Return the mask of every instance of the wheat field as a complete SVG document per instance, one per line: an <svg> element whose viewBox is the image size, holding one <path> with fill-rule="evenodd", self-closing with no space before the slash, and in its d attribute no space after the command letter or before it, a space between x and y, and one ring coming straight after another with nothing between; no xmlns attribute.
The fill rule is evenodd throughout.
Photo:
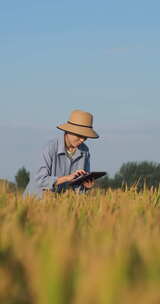
<svg viewBox="0 0 160 304"><path fill-rule="evenodd" d="M80 195L70 192L59 195L54 195L50 193L46 193L42 201L30 196L23 200L21 193L9 193L7 183L1 183L0 188L0 304L7 304L98 304L122 304L135 303L156 304L160 303L160 219L160 190L156 191L144 189L143 192L137 193L135 187L127 191L109 189L105 192L94 188L90 193Z"/></svg>

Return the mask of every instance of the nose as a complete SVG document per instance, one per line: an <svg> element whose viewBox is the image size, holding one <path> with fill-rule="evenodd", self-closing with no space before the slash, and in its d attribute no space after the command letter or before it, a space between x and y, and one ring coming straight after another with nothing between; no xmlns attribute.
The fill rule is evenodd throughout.
<svg viewBox="0 0 160 304"><path fill-rule="evenodd" d="M84 142L86 140L84 138L80 138L80 142Z"/></svg>

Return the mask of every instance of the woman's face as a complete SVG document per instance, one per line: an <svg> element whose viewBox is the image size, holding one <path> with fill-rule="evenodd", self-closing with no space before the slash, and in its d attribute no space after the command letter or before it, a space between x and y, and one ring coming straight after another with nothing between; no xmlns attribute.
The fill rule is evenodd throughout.
<svg viewBox="0 0 160 304"><path fill-rule="evenodd" d="M81 144L88 138L83 136L70 133L66 133L65 136L65 142L67 146L67 147L76 148Z"/></svg>

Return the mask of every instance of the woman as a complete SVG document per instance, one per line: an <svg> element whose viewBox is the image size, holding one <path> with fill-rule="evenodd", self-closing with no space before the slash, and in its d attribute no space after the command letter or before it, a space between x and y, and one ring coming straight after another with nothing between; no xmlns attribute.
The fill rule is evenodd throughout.
<svg viewBox="0 0 160 304"><path fill-rule="evenodd" d="M34 194L41 198L44 190L49 190L53 192L61 192L65 190L69 187L70 182L76 177L87 172L90 172L90 157L89 150L87 146L84 142L88 138L99 138L98 134L93 130L93 117L90 113L79 110L74 110L71 114L69 119L67 123L58 126L57 128L64 132L53 140L48 143L42 153L40 162L39 167L35 175L36 176L31 177L30 181L26 189L24 194ZM81 186L72 186L72 190L84 191L91 188L94 184L94 181L89 180L84 182Z"/></svg>

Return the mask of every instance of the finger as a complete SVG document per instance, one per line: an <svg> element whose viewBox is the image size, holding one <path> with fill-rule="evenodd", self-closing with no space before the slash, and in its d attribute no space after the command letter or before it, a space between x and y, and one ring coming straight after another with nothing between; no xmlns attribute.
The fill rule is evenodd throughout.
<svg viewBox="0 0 160 304"><path fill-rule="evenodd" d="M81 169L76 171L80 172L81 174L85 174L87 172L85 170Z"/></svg>
<svg viewBox="0 0 160 304"><path fill-rule="evenodd" d="M78 175L86 174L86 171L82 170L77 170L76 173Z"/></svg>
<svg viewBox="0 0 160 304"><path fill-rule="evenodd" d="M90 183L94 183L94 182L93 178L89 178L91 179L86 179L85 182Z"/></svg>
<svg viewBox="0 0 160 304"><path fill-rule="evenodd" d="M91 188L95 183L95 182L91 180L88 180L84 182L83 185L87 188Z"/></svg>

